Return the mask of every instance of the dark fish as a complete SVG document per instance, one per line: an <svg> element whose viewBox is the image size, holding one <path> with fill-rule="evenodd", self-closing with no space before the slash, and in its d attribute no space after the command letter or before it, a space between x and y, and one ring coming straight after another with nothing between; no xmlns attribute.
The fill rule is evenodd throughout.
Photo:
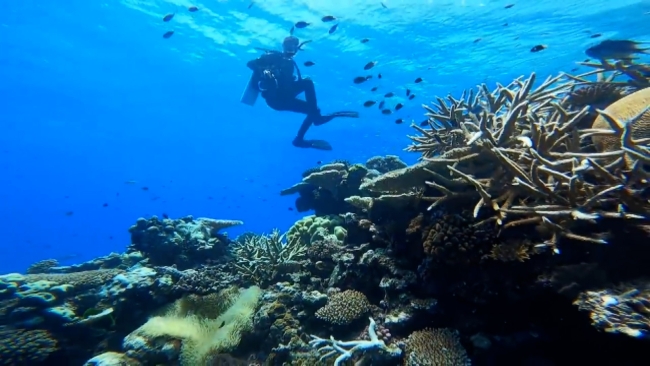
<svg viewBox="0 0 650 366"><path fill-rule="evenodd" d="M164 33L162 37L166 39L170 38L174 33L174 31L168 31Z"/></svg>
<svg viewBox="0 0 650 366"><path fill-rule="evenodd" d="M534 53L539 52L547 48L547 46L543 45L537 45L533 47L532 47L530 51L530 52Z"/></svg>
<svg viewBox="0 0 650 366"><path fill-rule="evenodd" d="M378 88L379 87L374 87L370 90L373 92L377 90Z"/></svg>
<svg viewBox="0 0 650 366"><path fill-rule="evenodd" d="M598 33L594 33L596 34L593 34L589 37L592 38L598 38L602 36L602 34Z"/></svg>
<svg viewBox="0 0 650 366"><path fill-rule="evenodd" d="M411 94L408 98L410 100L414 99L415 98L415 94Z"/></svg>
<svg viewBox="0 0 650 366"><path fill-rule="evenodd" d="M108 203L105 203L101 206L105 207L108 207Z"/></svg>
<svg viewBox="0 0 650 366"><path fill-rule="evenodd" d="M407 88L406 91L406 96L409 96L411 92L411 90Z"/></svg>
<svg viewBox="0 0 650 366"><path fill-rule="evenodd" d="M314 62L310 61L306 61L305 63L304 61L304 66L309 67L314 66L315 64Z"/></svg>
<svg viewBox="0 0 650 366"><path fill-rule="evenodd" d="M383 109L384 105L385 105L385 101L381 101L378 106L379 109Z"/></svg>
<svg viewBox="0 0 650 366"><path fill-rule="evenodd" d="M363 103L364 107L370 107L374 105L375 104L377 103L374 101L370 101L370 100Z"/></svg>
<svg viewBox="0 0 650 366"><path fill-rule="evenodd" d="M573 72L578 71L578 68L574 68L569 71Z"/></svg>
<svg viewBox="0 0 650 366"><path fill-rule="evenodd" d="M505 9L513 8L512 7L516 4L509 4L505 6Z"/></svg>
<svg viewBox="0 0 650 366"><path fill-rule="evenodd" d="M324 22L328 22L332 21L336 19L334 16L328 15L326 16L324 16L321 20Z"/></svg>
<svg viewBox="0 0 650 366"><path fill-rule="evenodd" d="M141 188L143 191L148 191L149 189L149 188L145 186Z"/></svg>
<svg viewBox="0 0 650 366"><path fill-rule="evenodd" d="M166 22L170 21L174 16L176 14L172 13L170 14L168 14L163 17L163 21Z"/></svg>
<svg viewBox="0 0 650 366"><path fill-rule="evenodd" d="M168 214L164 213L162 213L162 217L165 219L168 219L169 218Z"/></svg>
<svg viewBox="0 0 650 366"><path fill-rule="evenodd" d="M372 62L368 62L364 67L364 70L369 70L371 69L376 65L377 61L370 61Z"/></svg>
<svg viewBox="0 0 650 366"><path fill-rule="evenodd" d="M480 40L481 42L481 38L478 38L473 41L474 44L479 42Z"/></svg>
<svg viewBox="0 0 650 366"><path fill-rule="evenodd" d="M318 166L319 165L322 164L322 160L321 162L320 160L316 162Z"/></svg>
<svg viewBox="0 0 650 366"><path fill-rule="evenodd" d="M296 28L300 29L305 28L311 24L309 23L304 21L300 21L294 24L295 28Z"/></svg>
<svg viewBox="0 0 650 366"><path fill-rule="evenodd" d="M640 45L648 42L640 42L629 40L605 40L594 46L588 48L585 52L589 57L602 60L611 59L633 59L633 54L647 54L649 49L650 48L639 48Z"/></svg>
<svg viewBox="0 0 650 366"><path fill-rule="evenodd" d="M69 211L64 214L67 216L71 216L75 213L73 211Z"/></svg>
<svg viewBox="0 0 650 366"><path fill-rule="evenodd" d="M395 111L396 111L400 110L403 106L403 104L399 103L395 106Z"/></svg>
<svg viewBox="0 0 650 366"><path fill-rule="evenodd" d="M403 119L400 118L396 120L395 123L398 124L402 124L404 122Z"/></svg>
<svg viewBox="0 0 650 366"><path fill-rule="evenodd" d="M380 79L382 79L382 75L380 72L378 75L379 80Z"/></svg>
<svg viewBox="0 0 650 366"><path fill-rule="evenodd" d="M361 43L365 43L369 42L369 39L365 38L360 41Z"/></svg>
<svg viewBox="0 0 650 366"><path fill-rule="evenodd" d="M329 30L328 33L330 34L334 33L337 29L339 24L337 24L333 25Z"/></svg>
<svg viewBox="0 0 650 366"><path fill-rule="evenodd" d="M293 35L295 30L295 26L292 26L290 30L290 35Z"/></svg>
<svg viewBox="0 0 650 366"><path fill-rule="evenodd" d="M414 82L417 83L419 83L423 81L423 79L421 77L417 77L419 78L416 78Z"/></svg>
<svg viewBox="0 0 650 366"><path fill-rule="evenodd" d="M424 127L428 126L429 124L428 120L429 119L425 120L419 123L419 126Z"/></svg>
<svg viewBox="0 0 650 366"><path fill-rule="evenodd" d="M247 9L250 9L254 4L254 2L252 2L248 5Z"/></svg>
<svg viewBox="0 0 650 366"><path fill-rule="evenodd" d="M387 7L383 2L381 3L382 7L387 9Z"/></svg>
<svg viewBox="0 0 650 366"><path fill-rule="evenodd" d="M188 9L189 12L194 12L198 11L198 7L194 6L190 6Z"/></svg>
<svg viewBox="0 0 650 366"><path fill-rule="evenodd" d="M507 22L501 25L505 27L509 25L508 24Z"/></svg>
<svg viewBox="0 0 650 366"><path fill-rule="evenodd" d="M380 112L385 115L389 115L393 112L389 109L384 109Z"/></svg>
<svg viewBox="0 0 650 366"><path fill-rule="evenodd" d="M353 82L356 84L360 84L366 81L367 79L367 77L363 76L358 76L353 79Z"/></svg>
<svg viewBox="0 0 650 366"><path fill-rule="evenodd" d="M590 62L590 59L586 59L582 62L586 62L584 63L589 62Z"/></svg>
<svg viewBox="0 0 650 366"><path fill-rule="evenodd" d="M388 92L390 93L386 93L384 96L384 97L389 98L394 96L394 93L392 92Z"/></svg>
<svg viewBox="0 0 650 366"><path fill-rule="evenodd" d="M293 211L293 208L292 207L288 207L289 212L290 211Z"/></svg>

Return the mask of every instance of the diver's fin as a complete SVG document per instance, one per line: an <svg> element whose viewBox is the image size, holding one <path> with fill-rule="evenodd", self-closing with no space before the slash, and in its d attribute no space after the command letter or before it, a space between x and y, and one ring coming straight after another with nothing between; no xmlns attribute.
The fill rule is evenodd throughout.
<svg viewBox="0 0 650 366"><path fill-rule="evenodd" d="M257 73L253 72L244 90L240 99L241 104L242 103L250 106L254 106L259 95L260 91L258 85L259 79Z"/></svg>

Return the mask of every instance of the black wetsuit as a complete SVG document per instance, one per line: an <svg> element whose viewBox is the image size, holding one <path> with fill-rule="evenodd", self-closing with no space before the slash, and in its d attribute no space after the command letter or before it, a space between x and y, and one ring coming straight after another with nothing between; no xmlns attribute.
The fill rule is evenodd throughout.
<svg viewBox="0 0 650 366"><path fill-rule="evenodd" d="M331 147L325 140L304 140L307 131L312 124L318 126L326 123L337 117L359 117L355 112L340 112L330 115L322 116L318 106L314 84L310 78L302 78L299 70L292 57L279 52L269 52L256 59L248 62L247 66L255 72L258 79L262 96L270 108L279 111L289 111L307 115L293 141L294 146L308 148L315 148L329 151ZM305 101L296 97L305 92ZM294 71L298 72L298 77L294 76Z"/></svg>

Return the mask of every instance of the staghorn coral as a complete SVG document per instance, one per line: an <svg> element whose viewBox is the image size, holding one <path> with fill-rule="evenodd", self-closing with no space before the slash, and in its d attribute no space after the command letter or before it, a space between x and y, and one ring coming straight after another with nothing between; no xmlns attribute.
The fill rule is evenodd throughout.
<svg viewBox="0 0 650 366"><path fill-rule="evenodd" d="M439 366L458 366L471 365L466 351L460 343L457 332L446 329L427 329L413 332L407 339L403 366L418 366L422 365Z"/></svg>
<svg viewBox="0 0 650 366"><path fill-rule="evenodd" d="M329 339L324 339L314 335L309 335L312 339L308 344L317 349L319 353L325 352L320 358L321 361L335 355L340 354L334 361L334 366L342 366L345 361L354 357L356 353L366 352L372 350L381 350L393 357L398 357L402 354L402 350L397 347L387 346L383 340L380 340L376 332L376 323L373 318L369 318L370 322L368 329L368 336L369 340L337 341L332 337Z"/></svg>
<svg viewBox="0 0 650 366"><path fill-rule="evenodd" d="M596 291L583 291L573 303L581 310L589 312L592 323L595 328L611 333L620 333L637 338L650 336L650 281L644 280L637 283L630 283L622 284L613 288Z"/></svg>
<svg viewBox="0 0 650 366"><path fill-rule="evenodd" d="M346 325L360 318L370 311L371 306L368 300L364 294L358 291L352 290L348 290L334 294L328 299L328 303L323 307L316 311L315 315L318 318L333 324L342 325Z"/></svg>
<svg viewBox="0 0 650 366"><path fill-rule="evenodd" d="M507 86L500 85L491 93L485 85L480 86L477 95L464 93L460 100L449 97L450 106L439 98L437 110L424 106L428 111L430 130L412 125L422 136L410 136L414 143L407 150L422 153L425 166L421 168L430 173L430 181L425 183L439 196L422 198L432 202L429 210L451 199L466 197L478 197L473 216L478 217L480 209L487 208L491 212L488 219L505 228L526 224L539 224L551 233L541 245L555 249L559 238L563 237L602 244L606 241L598 233L578 234L572 230L578 222L592 223L602 218L621 219L641 219L648 212L648 205L638 192L649 184L634 170L624 170L622 155L633 161L650 161L650 154L643 145L647 145L646 141L634 142L630 136L630 124L619 120L603 111L598 111L612 127L613 132L599 129L578 129L576 125L589 111L587 107L577 111L568 110L566 95L575 87L575 82L562 80L563 76L550 77L536 88L532 88L536 78L534 73L529 78L516 80ZM613 135L624 144L620 150L601 153L585 152L581 141L595 135Z"/></svg>
<svg viewBox="0 0 650 366"><path fill-rule="evenodd" d="M57 342L48 331L39 329L33 330L17 329L4 326L0 328L0 363L3 365L20 365L43 364L51 354L57 351Z"/></svg>
<svg viewBox="0 0 650 366"><path fill-rule="evenodd" d="M258 283L271 281L284 269L288 269L295 266L293 264L300 260L304 259L307 251L307 245L297 237L293 236L281 235L279 230L275 229L270 235L265 235L246 238L244 243L239 243L234 245L231 250L235 258L234 266L244 275L249 277ZM284 241L285 236L287 237L287 242Z"/></svg>
<svg viewBox="0 0 650 366"><path fill-rule="evenodd" d="M594 62L580 62L579 65L588 67L594 69L585 73L574 76L566 74L569 79L582 83L588 84L593 82L586 78L594 75L597 77L597 82L602 83L613 84L617 86L633 88L635 90L650 87L650 64L638 63L628 60L624 62L619 60L612 62L602 60L598 63ZM622 75L627 79L623 81L619 81Z"/></svg>

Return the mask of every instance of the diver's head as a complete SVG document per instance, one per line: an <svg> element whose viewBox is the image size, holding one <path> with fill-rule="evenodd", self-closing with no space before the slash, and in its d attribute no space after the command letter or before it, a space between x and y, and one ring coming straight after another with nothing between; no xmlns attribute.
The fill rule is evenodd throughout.
<svg viewBox="0 0 650 366"><path fill-rule="evenodd" d="M296 54L299 49L299 39L293 36L289 36L284 39L284 40L282 44L283 51L286 55L293 56Z"/></svg>

